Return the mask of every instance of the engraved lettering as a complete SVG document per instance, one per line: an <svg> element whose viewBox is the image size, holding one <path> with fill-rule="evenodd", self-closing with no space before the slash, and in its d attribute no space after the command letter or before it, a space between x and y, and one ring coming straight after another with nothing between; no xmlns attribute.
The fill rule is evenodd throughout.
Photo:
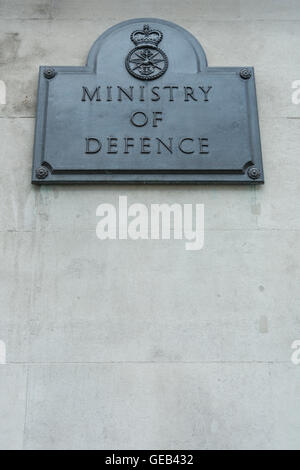
<svg viewBox="0 0 300 470"><path fill-rule="evenodd" d="M151 139L147 137L142 137L141 139L140 137L141 145L141 153L144 154L149 154L151 152L150 147L150 145Z"/></svg>
<svg viewBox="0 0 300 470"><path fill-rule="evenodd" d="M151 100L154 101L159 101L160 99L160 95L154 90L158 90L161 88L157 86L153 86L155 87L152 87L151 91L152 93L155 97L154 99L152 96Z"/></svg>
<svg viewBox="0 0 300 470"><path fill-rule="evenodd" d="M118 87L118 101L122 101L122 93L131 101L133 101L133 88L135 87L131 86L129 87L130 91L126 90L119 86Z"/></svg>
<svg viewBox="0 0 300 470"><path fill-rule="evenodd" d="M117 147L118 139L114 137L108 137L107 140L108 146L107 153L110 154L117 154L118 152Z"/></svg>
<svg viewBox="0 0 300 470"><path fill-rule="evenodd" d="M158 121L162 121L163 120L162 117L162 112L153 112L153 127L158 127L157 123Z"/></svg>
<svg viewBox="0 0 300 470"><path fill-rule="evenodd" d="M144 95L144 91L145 87L144 86L140 86L140 100L141 102L145 101Z"/></svg>
<svg viewBox="0 0 300 470"><path fill-rule="evenodd" d="M100 86L96 87L93 93L90 93L90 92L87 87L84 86L82 87L83 91L82 97L81 101L85 102L86 101L86 97L87 95L90 101L92 101L96 95L96 101L101 101L100 96Z"/></svg>
<svg viewBox="0 0 300 470"><path fill-rule="evenodd" d="M132 102L137 101L144 102L146 93L145 86L134 87L134 86L123 87L119 85L115 87L111 86L98 86L93 89L89 89L87 86L82 86L82 101L105 101L110 102L114 101L125 102L128 100ZM163 97L170 102L182 100L186 102L201 101L209 101L212 86L205 86L201 85L196 87L188 86L183 86L167 85L162 87L158 86L155 86L150 89L150 101L155 102L160 101ZM106 96L104 96L104 92L102 92L106 87ZM176 93L176 90L180 90L182 93ZM100 98L100 90L102 95Z"/></svg>
<svg viewBox="0 0 300 470"><path fill-rule="evenodd" d="M208 149L208 139L206 138L199 138L200 150L199 154L209 154L209 151L204 149Z"/></svg>
<svg viewBox="0 0 300 470"><path fill-rule="evenodd" d="M94 138L86 138L86 149L85 153L88 154L94 154L98 153L101 149L102 146L100 141L98 139ZM91 145L92 147L96 144L98 146L92 149L91 150Z"/></svg>
<svg viewBox="0 0 300 470"><path fill-rule="evenodd" d="M133 125L137 127L141 127L145 126L148 122L148 118L146 114L143 112L136 112L131 116L130 121Z"/></svg>
<svg viewBox="0 0 300 470"><path fill-rule="evenodd" d="M129 154L129 150L127 150L131 147L132 148L134 147L134 143L135 139L131 137L125 137L124 140L125 145L124 152L125 154ZM133 143L130 143L131 142Z"/></svg>
<svg viewBox="0 0 300 470"><path fill-rule="evenodd" d="M107 99L108 103L110 101L112 101L112 96L111 89L112 91L112 86L107 86Z"/></svg>
<svg viewBox="0 0 300 470"><path fill-rule="evenodd" d="M199 85L199 89L204 93L204 101L209 101L208 98L208 94L212 87L213 86L208 86L206 90L204 87L200 86Z"/></svg>
<svg viewBox="0 0 300 470"><path fill-rule="evenodd" d="M161 154L161 145L163 145L172 155L173 151L172 149L173 145L173 138L170 137L169 140L169 146L159 138L156 138L158 144L157 151L158 154Z"/></svg>
<svg viewBox="0 0 300 470"><path fill-rule="evenodd" d="M174 96L173 91L174 89L178 89L180 87L176 86L166 86L162 87L165 89L169 89L169 101L172 102L174 101Z"/></svg>
<svg viewBox="0 0 300 470"><path fill-rule="evenodd" d="M196 99L193 94L194 94L194 89L192 87L188 86L186 87L185 85L184 89L185 93L185 101L190 101L189 98L190 97L195 101L197 101L197 97Z"/></svg>
<svg viewBox="0 0 300 470"><path fill-rule="evenodd" d="M138 154L138 153L155 155L168 154L172 155L176 151L187 155L196 154L196 139L199 146L199 150L198 154L209 154L208 138L200 137L196 138L186 137L178 140L173 137L160 138L156 137L140 137L140 147L138 150L137 141L134 137L104 137L102 136L98 138L92 137L85 138L86 144L86 154L95 154L105 150L101 142L107 141L107 145L105 149L107 154Z"/></svg>
<svg viewBox="0 0 300 470"><path fill-rule="evenodd" d="M194 139L190 138L185 138L181 140L179 144L179 148L182 153L187 154L193 154L194 152L194 150L184 150L182 147L183 143L187 141L195 142L194 141Z"/></svg>

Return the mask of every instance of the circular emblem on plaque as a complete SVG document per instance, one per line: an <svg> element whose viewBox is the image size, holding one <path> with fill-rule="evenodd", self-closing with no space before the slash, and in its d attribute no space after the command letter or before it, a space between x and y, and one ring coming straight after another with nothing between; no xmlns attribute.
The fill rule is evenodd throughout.
<svg viewBox="0 0 300 470"><path fill-rule="evenodd" d="M159 31L150 29L149 25L145 25L142 31L134 31L131 35L131 39L136 46L136 47L129 52L125 60L126 70L133 76L141 80L152 80L158 78L164 74L168 67L168 60L167 56L163 50L157 47L159 43L163 38L163 34Z"/></svg>

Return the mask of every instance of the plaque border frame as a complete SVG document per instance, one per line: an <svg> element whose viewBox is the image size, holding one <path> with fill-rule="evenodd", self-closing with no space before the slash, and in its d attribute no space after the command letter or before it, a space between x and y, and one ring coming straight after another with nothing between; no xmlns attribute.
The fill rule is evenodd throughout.
<svg viewBox="0 0 300 470"><path fill-rule="evenodd" d="M253 67L208 67L205 53L201 45L193 35L180 26L171 22L154 18L137 18L120 23L106 30L95 42L90 50L86 66L41 66L39 70L39 80L37 102L32 180L32 184L88 184L103 183L110 184L260 184L264 183L264 178L256 91L254 69ZM247 88L248 116L252 160L246 164L242 171L222 170L201 170L186 172L180 172L180 170L170 170L166 171L156 170L127 171L121 170L115 171L75 170L53 169L49 163L43 158L46 126L47 120L48 92L50 81L55 80L55 74L95 74L99 48L103 39L116 29L139 22L165 24L177 29L186 36L201 59L198 64L198 72L205 71L215 73L230 73L240 76L241 70L247 69L252 75L247 79L241 78ZM249 170L253 168L257 169L258 174L255 178L251 177ZM46 78L48 70L53 70L54 76ZM37 174L38 170L42 170L38 177Z"/></svg>

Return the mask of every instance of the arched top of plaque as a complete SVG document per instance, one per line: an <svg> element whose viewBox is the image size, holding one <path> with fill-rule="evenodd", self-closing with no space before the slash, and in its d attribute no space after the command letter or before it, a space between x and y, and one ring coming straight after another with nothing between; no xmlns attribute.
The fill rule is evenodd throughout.
<svg viewBox="0 0 300 470"><path fill-rule="evenodd" d="M202 47L195 37L183 28L171 22L153 18L142 18L122 22L110 28L97 39L90 50L86 66L99 74L117 76L121 79L131 77L144 81L155 80L163 76L170 79L173 74L190 74L202 72L208 67L205 53Z"/></svg>

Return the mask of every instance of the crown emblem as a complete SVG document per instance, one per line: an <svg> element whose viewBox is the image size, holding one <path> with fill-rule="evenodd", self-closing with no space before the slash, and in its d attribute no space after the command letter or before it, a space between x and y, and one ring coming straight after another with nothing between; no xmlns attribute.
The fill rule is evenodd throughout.
<svg viewBox="0 0 300 470"><path fill-rule="evenodd" d="M142 44L148 45L153 44L151 45L157 46L161 41L163 37L162 31L150 29L150 26L146 23L143 28L143 30L137 30L132 33L130 37L133 43L137 46L141 45Z"/></svg>
<svg viewBox="0 0 300 470"><path fill-rule="evenodd" d="M135 46L127 55L125 59L125 65L128 72L134 77L141 80L153 80L162 76L166 71L168 67L168 58L164 51L157 46L163 38L163 34L160 30L151 29L149 25L145 24L142 30L137 30L133 31L130 37Z"/></svg>

